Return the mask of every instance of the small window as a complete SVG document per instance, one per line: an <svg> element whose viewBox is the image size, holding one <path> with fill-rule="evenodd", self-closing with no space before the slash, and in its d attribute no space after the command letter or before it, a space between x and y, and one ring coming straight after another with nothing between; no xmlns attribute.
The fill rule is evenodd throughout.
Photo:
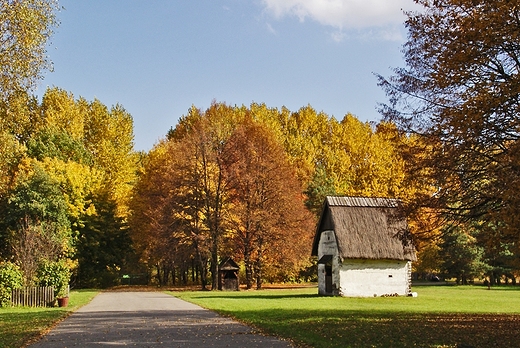
<svg viewBox="0 0 520 348"><path fill-rule="evenodd" d="M394 276L392 275L387 276L390 278L391 278Z"/></svg>

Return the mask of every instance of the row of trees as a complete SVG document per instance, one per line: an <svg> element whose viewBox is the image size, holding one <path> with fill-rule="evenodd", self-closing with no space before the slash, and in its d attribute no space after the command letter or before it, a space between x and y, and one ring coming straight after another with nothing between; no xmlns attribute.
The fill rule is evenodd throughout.
<svg viewBox="0 0 520 348"><path fill-rule="evenodd" d="M134 241L146 264L157 268L160 282L165 283L175 278L175 270L195 264L203 286L208 284L207 274L211 275L212 288L216 288L217 266L221 256L231 256L244 263L246 286L261 288L262 280L283 281L301 279L303 270L311 266L310 250L316 220L326 195L335 194L401 196L411 195L417 188L409 185L404 173L404 163L399 153L399 142L408 140L399 136L394 125L387 123L379 124L376 128L347 114L341 122L307 106L294 113L284 109L269 108L262 104L234 107L221 103L214 103L205 112L193 107L168 134L167 139L157 145L146 158L141 179L137 185L132 206L131 230Z"/></svg>
<svg viewBox="0 0 520 348"><path fill-rule="evenodd" d="M339 121L307 106L296 112L271 108L258 104L236 107L215 103L204 112L193 107L168 134L167 138L146 155L133 153L131 117L119 105L110 110L97 101L89 102L58 89L48 89L41 103L29 98L25 99L32 108L28 118L32 127L16 135L12 130L3 134L19 152L10 152L12 162L3 162L7 174L2 197L2 259L13 261L23 269L26 283L37 280L38 268L49 262L67 262L79 286L98 286L116 284L122 273L137 272L137 256L156 275L159 283L166 284L177 278L186 282L188 269L192 271L192 280L216 287L216 267L222 256L232 256L244 264L246 285L261 287L263 280L282 281L302 279L311 264L309 253L314 226L325 194L393 196L412 203L418 197L431 197L431 187L418 171L407 172L407 164L415 164L407 150L421 148L416 136L401 135L393 124L384 122L375 126L361 122L349 114ZM513 276L515 251L482 230L481 226L445 225L440 229L423 218L411 220L421 255L418 272L440 272L463 279L485 274ZM419 217L432 216L421 206ZM498 250L493 259L488 258L493 250Z"/></svg>

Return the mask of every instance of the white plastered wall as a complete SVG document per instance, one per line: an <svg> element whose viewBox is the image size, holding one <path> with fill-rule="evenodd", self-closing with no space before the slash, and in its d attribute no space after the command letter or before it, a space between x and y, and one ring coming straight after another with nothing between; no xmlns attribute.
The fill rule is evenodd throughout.
<svg viewBox="0 0 520 348"><path fill-rule="evenodd" d="M340 280L339 291L340 295L352 297L368 297L388 295L408 295L410 290L409 285L409 269L411 265L409 261L386 260L345 260L340 266L339 273Z"/></svg>

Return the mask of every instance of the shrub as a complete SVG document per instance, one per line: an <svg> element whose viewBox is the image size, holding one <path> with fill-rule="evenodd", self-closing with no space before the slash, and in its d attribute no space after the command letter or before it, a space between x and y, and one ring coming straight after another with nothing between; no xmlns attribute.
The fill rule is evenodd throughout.
<svg viewBox="0 0 520 348"><path fill-rule="evenodd" d="M23 284L23 274L19 267L14 264L10 262L0 262L0 307L5 307L11 305L11 294L13 289L21 288Z"/></svg>
<svg viewBox="0 0 520 348"><path fill-rule="evenodd" d="M71 276L71 272L65 260L53 261L44 260L39 266L37 272L37 281L39 286L54 286L54 293L55 297L65 297L67 287Z"/></svg>

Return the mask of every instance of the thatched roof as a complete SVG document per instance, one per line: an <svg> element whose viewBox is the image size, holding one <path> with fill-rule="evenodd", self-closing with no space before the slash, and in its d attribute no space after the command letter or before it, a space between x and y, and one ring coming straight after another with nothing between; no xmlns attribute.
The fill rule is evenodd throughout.
<svg viewBox="0 0 520 348"><path fill-rule="evenodd" d="M384 198L344 197L330 196L326 198L313 243L312 255L317 255L320 236L323 231L331 230L335 232L340 257L344 259L371 259L416 260L415 250L405 218L400 208L399 200Z"/></svg>

